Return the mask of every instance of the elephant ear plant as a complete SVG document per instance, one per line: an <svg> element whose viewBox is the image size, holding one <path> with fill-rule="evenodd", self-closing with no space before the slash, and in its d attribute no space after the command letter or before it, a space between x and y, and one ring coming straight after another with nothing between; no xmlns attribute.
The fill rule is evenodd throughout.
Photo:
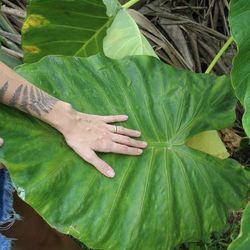
<svg viewBox="0 0 250 250"><path fill-rule="evenodd" d="M250 45L249 41L250 37L250 28L249 24L250 20L250 2L247 0L231 0L230 5L230 12L229 21L231 29L232 37L236 43L238 47L238 53L233 62L233 68L231 74L232 83L236 94L241 103L245 107L245 112L243 118L243 126L246 133L249 138L250 136L250 115L249 111L250 107ZM231 250L248 250L250 245L250 202L246 207L243 214L240 233L237 239L231 243L228 249Z"/></svg>
<svg viewBox="0 0 250 250"><path fill-rule="evenodd" d="M138 27L132 18L125 9L121 8L120 4L116 1L112 0L97 0L93 1L77 0L70 1L66 0L33 0L28 6L28 16L24 24L22 31L23 49L25 53L24 62L29 63L37 61L46 55L56 54L65 55L73 55L81 57L89 56L103 51L109 57L116 59L129 55L139 55L139 54L156 56L153 49L147 40L141 33ZM105 36L104 45L102 44Z"/></svg>
<svg viewBox="0 0 250 250"><path fill-rule="evenodd" d="M8 107L1 106L0 121L0 130L7 143L0 151L0 159L8 168L16 187L25 193L25 200L51 225L60 231L72 235L92 249L137 249L170 249L183 242L198 241L209 236L211 232L222 230L229 211L241 208L248 189L244 169L235 161L230 159L222 160L191 148L186 145L188 139L203 131L225 128L231 126L235 118L234 112L236 100L229 80L225 77L217 77L178 70L164 64L154 57L142 56L129 57L119 60L109 59L100 55L87 58L49 56L37 63L18 67L17 72L37 86L63 100L71 103L78 111L101 114L126 112L130 118L126 126L141 129L144 140L148 141L148 146L141 157L122 156L113 154L101 154L102 158L115 168L116 177L111 180L104 177L72 151L64 142L63 136L49 126L32 117Z"/></svg>
<svg viewBox="0 0 250 250"><path fill-rule="evenodd" d="M238 48L238 54L235 58L233 63L233 67L231 75L232 77L232 83L235 89L236 94L245 109L245 113L243 119L243 125L246 133L250 138L250 47L249 43L250 37L250 25L249 27L250 19L250 1L246 0L232 0L230 6L230 16L229 20L233 38L237 44Z"/></svg>
<svg viewBox="0 0 250 250"><path fill-rule="evenodd" d="M36 62L44 56L57 54L83 57L92 55L98 52L102 52L107 56L114 59L120 59L129 55L149 55L157 57L151 46L141 33L138 26L126 10L130 5L138 1L134 0L130 1L122 7L116 0L97 0L93 1L79 0L46 0L33 0L28 6L28 15L22 30L22 41L24 53L24 61L27 63ZM225 159L229 156L224 145L220 139L216 131L207 131L195 136L189 141L189 145L194 148ZM106 4L107 10L105 9Z"/></svg>
<svg viewBox="0 0 250 250"><path fill-rule="evenodd" d="M144 140L148 141L148 146L141 157L122 156L113 154L99 154L102 158L115 168L116 176L112 181L102 176L91 166L86 163L67 146L62 135L49 126L34 118L8 107L1 105L0 120L0 131L6 142L5 146L0 150L0 160L7 166L17 189L22 191L26 201L52 226L62 232L70 234L93 249L114 250L133 250L172 249L182 243L205 240L213 232L222 230L225 225L229 211L241 209L245 204L248 188L247 174L243 167L231 158L223 160L195 149L190 142L202 133L232 126L235 119L236 98L230 81L226 76L219 77L178 70L166 65L156 58L146 39L142 36L133 20L116 1L108 0L59 0L32 0L28 8L28 16L23 28L23 48L25 52L25 62L34 64L26 64L18 68L17 72L39 87L58 98L70 103L79 111L96 114L111 114L127 113L130 118L125 126L140 129ZM232 77L237 94L237 84L241 78L237 74L237 58ZM233 17L233 6L245 11L232 0L231 25L238 24ZM110 59L101 54L83 58L103 51ZM249 7L248 1L241 0L242 6ZM124 57L136 54L144 54L152 56L140 56ZM57 54L63 56L43 56ZM235 11L236 16L242 14ZM242 68L246 72L244 64Z"/></svg>

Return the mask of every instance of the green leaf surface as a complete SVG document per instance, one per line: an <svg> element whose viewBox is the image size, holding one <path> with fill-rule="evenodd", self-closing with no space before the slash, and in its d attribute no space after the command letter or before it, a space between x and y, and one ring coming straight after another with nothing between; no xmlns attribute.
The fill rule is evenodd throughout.
<svg viewBox="0 0 250 250"><path fill-rule="evenodd" d="M158 57L149 43L143 35L140 30L136 23L130 15L126 10L122 9L118 13L110 27L107 31L107 35L104 39L103 45L105 54L107 56L114 59L120 59L126 56L133 55L148 55ZM191 147L221 158L224 159L228 157L229 155L224 145L219 136L217 131L208 131L195 136L187 143Z"/></svg>
<svg viewBox="0 0 250 250"><path fill-rule="evenodd" d="M245 109L245 113L243 117L243 126L249 138L250 136L250 42L249 44L250 36L250 25L249 27L250 19L250 0L230 0L230 18L229 18L231 29L232 35L238 47L238 54L234 59L232 73L231 72L232 82L237 96L241 102Z"/></svg>
<svg viewBox="0 0 250 250"><path fill-rule="evenodd" d="M229 250L249 250L250 244L250 202L249 202L246 208L245 208L241 222L241 228L240 233L237 239L231 243L228 249Z"/></svg>
<svg viewBox="0 0 250 250"><path fill-rule="evenodd" d="M151 55L157 57L154 51L146 39L141 33L136 23L126 10L121 9L112 24L113 17L101 28L101 32L97 31L93 38L88 37L89 34L82 30L84 28L92 28L91 23L96 21L96 17L92 16L86 15L86 11L79 15L79 0L74 0L69 2L63 1L58 2L58 0L48 1L35 0L29 5L28 12L28 17L23 28L23 48L25 52L24 62L34 62L46 55L60 54L65 55L72 55L85 56L93 54L103 50L103 45L105 54L109 57L116 59L122 58L129 55ZM197 136L189 143L193 148L201 150L221 158L227 158L228 154L226 149L219 137L216 131L208 133L204 133ZM114 16L121 7L117 0L103 0L107 8L107 15ZM69 34L75 34L72 36L78 40L85 39L89 39L79 51L79 44L75 44L68 40ZM103 43L103 39L105 35L106 29L111 24L108 31ZM48 36L48 30L51 30L51 35ZM60 9L55 7L55 5L61 6ZM63 35L63 40L58 38ZM46 41L43 43L41 48L41 41ZM101 14L105 16L103 10Z"/></svg>
<svg viewBox="0 0 250 250"><path fill-rule="evenodd" d="M79 111L97 114L118 114L125 113L129 115L129 120L123 126L141 130L143 137L149 144L141 157L124 156L112 154L100 154L101 158L108 162L116 170L116 178L107 179L79 157L66 145L63 137L56 130L34 118L6 106L1 106L0 119L0 136L5 139L5 145L0 151L0 159L8 168L16 186L24 190L26 199L51 225L61 231L72 235L93 249L124 250L152 249L167 250L183 242L198 241L212 232L222 230L229 210L240 208L248 188L243 169L236 161L230 159L222 160L185 146L186 141L194 135L203 131L218 129L230 126L234 121L235 100L230 82L226 77L218 77L177 70L152 57L141 56L129 57L119 61L100 56L93 56L89 58L65 57L45 57L38 63L19 67L17 72L41 88L59 98L70 103Z"/></svg>
<svg viewBox="0 0 250 250"><path fill-rule="evenodd" d="M95 54L102 51L103 45L103 39L106 34L106 28L111 24L112 19L107 16L106 12L106 8L102 0L32 0L28 7L28 15L22 30L22 46L25 53L24 60L27 63L35 62L47 55L68 55L87 56Z"/></svg>
<svg viewBox="0 0 250 250"><path fill-rule="evenodd" d="M111 58L116 59L120 59L126 56L133 55L147 55L157 57L153 49L147 40L140 31L139 28L133 19L125 9L121 9L116 15L112 24L108 30L103 42L103 48L105 55Z"/></svg>
<svg viewBox="0 0 250 250"><path fill-rule="evenodd" d="M59 54L66 55L75 55L75 48L72 52L72 45L68 46L68 34L61 30L69 19L68 12L64 12L66 4L65 1L49 1L34 0L28 9L29 15L24 25L23 32L23 45L24 51L28 51L25 55L25 62L29 62L36 61L45 55ZM140 31L136 23L126 10L122 9L115 15L121 7L117 0L103 0L107 8L107 15L115 16L112 24L113 17L111 18L100 34L93 38L99 44L99 48L92 49L93 44L91 38L89 44L84 46L82 51L76 55L80 56L90 55L103 50L107 56L114 59L119 59L129 55L149 55L157 57L152 47ZM189 144L193 148L201 150L218 157L225 158L229 156L225 147L216 131L211 131L195 136ZM70 16L71 29L74 35L78 40L84 37L81 29L88 28L90 28L89 20L89 16L81 16L81 21L78 14L73 11ZM58 46L57 38L59 37L55 34L60 34L62 32L66 38L65 46ZM74 10L83 0L77 2L75 0L66 3L70 6L69 10ZM44 40L51 41L42 48L38 46ZM49 37L47 30L53 28L53 34ZM107 36L104 38L107 25L111 25L107 32ZM57 3L64 8L54 8ZM82 27L75 29L75 25ZM50 18L56 16L56 20ZM67 19L63 21L66 15Z"/></svg>

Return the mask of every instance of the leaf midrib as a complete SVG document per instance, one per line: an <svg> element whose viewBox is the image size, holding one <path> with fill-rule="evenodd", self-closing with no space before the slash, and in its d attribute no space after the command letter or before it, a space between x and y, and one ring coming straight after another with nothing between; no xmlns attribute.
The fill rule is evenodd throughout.
<svg viewBox="0 0 250 250"><path fill-rule="evenodd" d="M114 18L110 18L106 20L108 21L103 24L105 25L103 25L97 30L96 31L93 36L89 37L91 38L89 39L85 42L83 42L83 44L74 54L74 56L78 56L78 54L85 50L85 47L93 40L91 39L96 39L97 36L102 32L104 28L109 26L109 23L111 23L113 19Z"/></svg>

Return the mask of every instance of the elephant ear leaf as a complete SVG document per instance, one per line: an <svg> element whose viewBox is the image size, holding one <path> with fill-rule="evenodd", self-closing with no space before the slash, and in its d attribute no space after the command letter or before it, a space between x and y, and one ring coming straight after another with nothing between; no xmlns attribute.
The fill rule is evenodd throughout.
<svg viewBox="0 0 250 250"><path fill-rule="evenodd" d="M249 27L250 19L250 1L246 0L230 0L230 16L229 18L232 35L238 47L238 54L234 59L232 73L231 72L232 83L234 87L237 96L241 102L245 109L245 113L243 117L243 126L246 133L250 138L250 42L249 44L250 36L250 25Z"/></svg>
<svg viewBox="0 0 250 250"><path fill-rule="evenodd" d="M231 126L235 118L234 110L236 101L228 78L205 75L175 69L152 57L143 56L127 57L121 60L112 60L100 55L84 58L55 56L46 57L37 63L19 67L18 73L44 90L67 102L80 111L103 115L127 113L130 119L123 126L142 130L142 138L148 142L148 146L141 157L124 156L112 154L100 154L100 157L114 167L117 176L113 179L106 178L85 162L67 146L62 135L49 126L25 114L5 106L1 106L0 119L0 131L5 140L5 145L0 151L0 159L8 168L16 187L24 190L26 201L39 212L48 223L60 231L72 235L93 249L105 249L109 250L126 249L136 250L141 249L149 250L156 249L162 250L171 249L179 243L197 241L208 236L212 232L221 230L225 224L229 210L241 208L248 187L243 168L235 161L230 159L222 160L186 146L187 140L200 132Z"/></svg>
<svg viewBox="0 0 250 250"><path fill-rule="evenodd" d="M241 228L240 233L237 239L232 242L229 247L228 250L248 250L250 245L250 234L249 236L250 228L250 202L249 202L243 213L243 216L241 222Z"/></svg>
<svg viewBox="0 0 250 250"><path fill-rule="evenodd" d="M102 0L93 0L89 1L85 0L80 1L76 0L32 0L28 6L28 15L22 29L22 45L24 52L24 61L27 63L35 62L47 55L68 55L87 56L95 54L102 51L103 45L103 39L106 34L106 28L111 24L112 19L107 16L106 11L106 7Z"/></svg>
<svg viewBox="0 0 250 250"><path fill-rule="evenodd" d="M134 12L129 12L125 9L121 9L114 18L114 19L111 25L107 30L107 34L103 41L103 47L105 55L111 58L116 59L120 59L126 56L137 55L146 55L158 57L149 43L143 35L140 30L133 18L130 14ZM217 131L207 131L199 134L192 138L188 142L188 146L193 148L210 154L217 157L224 159L229 157L227 150L220 138Z"/></svg>
<svg viewBox="0 0 250 250"><path fill-rule="evenodd" d="M117 14L114 19L112 24L107 31L107 34L103 42L103 47L105 55L111 58L120 59L126 56L133 55L147 55L157 57L157 56L152 47L147 40L143 35L140 30L136 23L130 15L125 9L121 9Z"/></svg>

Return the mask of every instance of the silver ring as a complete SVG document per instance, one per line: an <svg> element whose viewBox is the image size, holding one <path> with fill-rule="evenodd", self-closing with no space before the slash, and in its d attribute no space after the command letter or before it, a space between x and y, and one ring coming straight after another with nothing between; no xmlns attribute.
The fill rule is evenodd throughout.
<svg viewBox="0 0 250 250"><path fill-rule="evenodd" d="M113 133L117 133L117 126L115 126L115 132Z"/></svg>

